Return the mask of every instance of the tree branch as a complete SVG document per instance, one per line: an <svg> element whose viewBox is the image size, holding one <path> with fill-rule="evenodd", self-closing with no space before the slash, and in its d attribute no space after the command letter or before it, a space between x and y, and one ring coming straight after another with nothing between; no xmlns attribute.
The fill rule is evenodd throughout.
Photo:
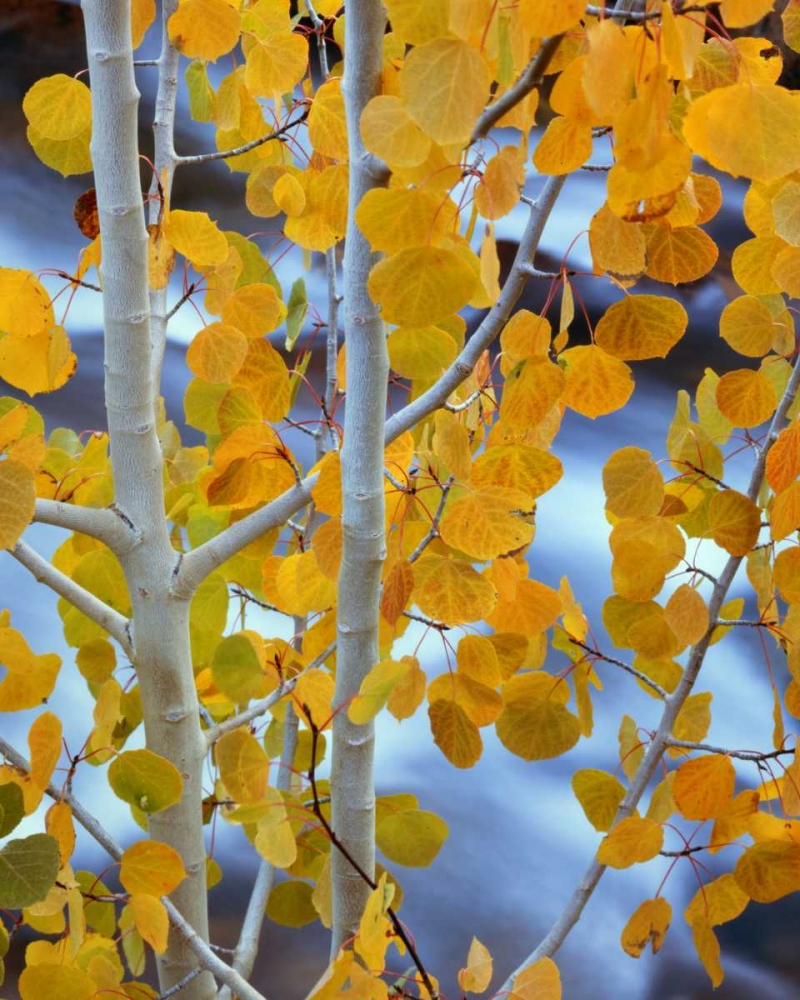
<svg viewBox="0 0 800 1000"><path fill-rule="evenodd" d="M544 75L564 35L559 35L543 39L539 49L513 85L492 103L487 106L478 119L470 140L470 145L487 136L489 132L499 120L523 100L534 89L541 84Z"/></svg>
<svg viewBox="0 0 800 1000"><path fill-rule="evenodd" d="M130 621L59 570L24 542L18 542L14 548L9 550L11 555L30 572L37 581L44 584L100 626L116 640L129 657L133 657L133 649L130 636Z"/></svg>
<svg viewBox="0 0 800 1000"><path fill-rule="evenodd" d="M676 739L669 737L666 741L666 747L671 748L684 749L689 751L704 752L758 763L764 761L778 758L782 756L795 754L795 749L782 749L766 752L726 749L703 743L697 743Z"/></svg>
<svg viewBox="0 0 800 1000"><path fill-rule="evenodd" d="M582 649L594 658L619 667L629 673L652 690L658 697L665 701L669 698L669 694L659 684L633 666L619 659L605 655L600 651L573 637L568 636L570 642Z"/></svg>
<svg viewBox="0 0 800 1000"><path fill-rule="evenodd" d="M255 139L234 149L218 151L203 154L176 156L176 165L194 165L207 163L230 158L244 154L266 143L280 138L291 129L305 121L309 112L305 110L298 118L288 122L266 135Z"/></svg>
<svg viewBox="0 0 800 1000"><path fill-rule="evenodd" d="M48 524L87 535L101 541L116 553L126 552L139 542L141 535L127 520L112 508L91 508L48 499L37 498L33 522Z"/></svg>
<svg viewBox="0 0 800 1000"><path fill-rule="evenodd" d="M166 909L170 922L199 960L203 968L213 974L219 981L228 985L241 1000L267 1000L264 996L247 983L238 973L216 956L213 950L186 921L168 897L164 896L161 900ZM102 825L80 802L69 789L60 789L51 782L45 790L47 795L57 802L65 802L69 805L76 820L103 849L116 861L120 861L123 850ZM0 754L17 769L26 774L30 773L30 763L4 739L0 736ZM191 980L188 973L181 982L183 989Z"/></svg>
<svg viewBox="0 0 800 1000"><path fill-rule="evenodd" d="M703 637L692 647L685 671L675 691L667 700L658 726L615 817L611 830L621 820L631 815L641 799L672 740L671 734L678 715L694 687L716 626L715 622L743 558L742 556L730 556L718 578L708 604L710 624ZM507 979L499 992L512 992L515 981L520 972L543 957L553 957L579 919L606 867L594 858L552 928L540 944ZM800 381L800 362L796 362L781 400L774 414L766 440L754 466L746 495L755 503L764 479L767 454L785 423L787 414L797 394Z"/></svg>

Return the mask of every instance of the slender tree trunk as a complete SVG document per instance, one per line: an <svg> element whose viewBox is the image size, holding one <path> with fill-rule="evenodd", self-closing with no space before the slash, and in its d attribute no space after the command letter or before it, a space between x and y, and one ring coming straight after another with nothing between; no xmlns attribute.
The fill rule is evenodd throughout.
<svg viewBox="0 0 800 1000"><path fill-rule="evenodd" d="M137 143L138 94L133 72L128 0L83 0L93 107L92 153L103 249L102 265L105 342L105 393L117 508L141 531L141 542L121 557L132 601L133 657L141 690L147 747L173 762L183 775L184 791L181 803L150 818L150 836L171 845L181 854L188 876L172 897L183 916L204 939L208 939L204 841L201 819L201 777L206 748L201 730L189 647L188 602L171 597L169 587L178 558L169 540L164 512L163 461L154 418L156 387L153 380L148 277L147 233L145 229ZM159 978L162 991L178 983L199 963L196 957L173 931L167 951L159 958ZM209 1000L217 995L212 976L206 972L184 987L181 1000Z"/></svg>
<svg viewBox="0 0 800 1000"><path fill-rule="evenodd" d="M346 24L346 60L343 84L347 118L350 156L349 214L344 259L344 302L347 384L344 443L341 456L343 501L343 553L339 580L337 673L334 705L343 706L358 690L363 677L377 661L380 577L385 555L383 469L384 433L388 371L388 356L383 322L367 291L367 277L377 259L354 222L355 211L361 199L375 183L365 169L358 121L367 102L379 92L385 20L381 0L349 0ZM333 726L331 787L333 828L355 860L370 876L375 870L373 763L374 733L372 724L360 727L349 722L345 708L336 714ZM370 889L340 852L333 850L331 867L333 902L332 953L356 930Z"/></svg>

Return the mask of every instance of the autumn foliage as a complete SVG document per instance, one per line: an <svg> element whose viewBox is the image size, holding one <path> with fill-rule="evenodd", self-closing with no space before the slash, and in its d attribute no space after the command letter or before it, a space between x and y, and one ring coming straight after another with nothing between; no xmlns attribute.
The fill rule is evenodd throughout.
<svg viewBox="0 0 800 1000"><path fill-rule="evenodd" d="M606 671L620 670L652 697L652 710L635 719L621 709L617 770L577 769L571 787L598 839L587 880L662 856L717 855L726 872L704 882L683 914L713 985L724 978L715 927L800 889L800 767L792 734L800 714L800 436L795 320L800 289L800 98L780 84L781 52L756 29L773 2L585 4L584 0L388 0L373 43L381 63L355 121L349 87L366 72L354 5L381 13L376 0L290 5L288 0L166 0L162 64L135 68L160 77L155 152L145 160L143 202L114 202L96 143L111 119L97 80L118 61L133 73L131 51L89 52L90 74L45 76L22 102L34 154L63 176L97 174L74 211L86 244L71 275L0 268L0 379L30 397L59 390L81 362L68 337L70 295L105 297L109 433L46 428L33 404L0 398L0 544L55 592L71 662L62 663L0 612L0 712L39 709L64 671L96 701L81 747L65 746L57 699L34 718L24 750L1 740L0 958L23 926L42 936L26 948L21 1000L158 997L144 979L148 952L158 953L161 993L206 1000L222 988L258 1000L246 930L231 966L207 947L206 890L225 877L218 861L186 846L218 822L232 824L270 881L258 917L296 928L317 920L334 931L332 960L309 1000L437 996L437 974L395 912L402 898L397 867L430 865L449 835L434 806L402 791L373 800L371 778L346 756L329 782L326 760L383 712L400 722L426 712L433 744L456 769L475 765L491 730L507 751L531 763L556 758L590 737ZM594 421L625 407L648 360L667 357L684 336L690 317L671 291L721 266L706 227L723 207L720 173L747 181L743 218L752 235L735 249L729 269L739 290L722 311L718 333L742 361L681 391L659 455L628 445L610 455L602 472L611 561L602 621L588 621L567 578L555 589L530 574L538 501L563 478L557 435L567 412ZM701 669L735 628L758 628L774 655L774 746L742 751L716 746ZM475 938L457 978L462 991L556 1000L562 992L554 956L569 928L520 948L520 969L494 970L490 952ZM246 206L261 226L281 229L278 243L230 231L172 198L172 175L218 159L246 178ZM534 253L565 179L590 161L605 168L606 200L584 234L566 233L560 269L540 272ZM183 414L165 412L158 386L168 319L197 306ZM142 831L140 839L116 846L80 794L81 774L99 767ZM630 956L660 950L672 919L668 881L618 929ZM588 238L594 277L615 299L586 335L577 321L569 241ZM84 4L97 37L121 20L136 49L157 15L153 0ZM193 118L216 151L180 157L172 145L175 98L165 66L178 66ZM282 283L273 267L289 244L328 281L322 300L310 300L301 271ZM146 315L113 296L112 283L136 289L137 270L118 272L115 247L142 253ZM99 874L73 868L76 823L109 850L113 866ZM494 224L513 215L524 235L503 282ZM34 520L68 530L50 562L22 540ZM347 832L354 784L369 810L367 847ZM781 4L785 46L800 52L800 1ZM365 471L372 446L349 436L345 416L373 428L382 460ZM528 281L550 288L541 315L516 306ZM750 481L730 485L727 460L744 449L752 454ZM247 616L253 606L270 609L278 635L262 634ZM401 986L385 974L389 946L406 955ZM16 825L35 813L42 832L14 837ZM425 631L412 656L400 640L421 622ZM367 531L359 517L366 500L383 531ZM579 893L565 905L575 923L586 900ZM202 435L204 444L182 443L181 423ZM354 632L368 644L341 659ZM365 320L352 304L360 295L373 305ZM378 401L377 421L361 395L366 387ZM337 864L355 885L346 901ZM533 202L522 186L538 174Z"/></svg>

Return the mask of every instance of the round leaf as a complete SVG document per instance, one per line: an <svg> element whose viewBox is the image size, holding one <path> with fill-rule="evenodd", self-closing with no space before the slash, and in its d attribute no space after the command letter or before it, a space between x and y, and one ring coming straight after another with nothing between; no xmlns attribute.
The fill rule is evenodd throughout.
<svg viewBox="0 0 800 1000"><path fill-rule="evenodd" d="M377 826L376 839L379 848L388 859L398 864L411 867L426 867L435 859L448 835L449 829L445 821L433 813L425 810L411 809L390 814Z"/></svg>
<svg viewBox="0 0 800 1000"><path fill-rule="evenodd" d="M148 814L157 813L175 804L180 800L183 789L183 782L180 772L171 762L147 749L122 752L110 765L108 775L110 785L117 797Z"/></svg>

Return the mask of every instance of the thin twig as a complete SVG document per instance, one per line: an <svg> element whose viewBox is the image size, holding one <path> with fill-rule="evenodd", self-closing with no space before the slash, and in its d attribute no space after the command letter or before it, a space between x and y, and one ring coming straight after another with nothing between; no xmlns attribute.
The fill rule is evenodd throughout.
<svg viewBox="0 0 800 1000"><path fill-rule="evenodd" d="M667 700L669 696L665 689L645 674L626 662L607 655L572 636L568 636L570 643L582 649L594 658L619 667L635 677L649 688L663 700Z"/></svg>
<svg viewBox="0 0 800 1000"><path fill-rule="evenodd" d="M670 737L665 741L668 748L684 749L689 751L704 752L754 762L760 762L772 759L776 759L782 756L795 754L795 749L782 749L766 752L727 749L707 744L681 740Z"/></svg>
<svg viewBox="0 0 800 1000"><path fill-rule="evenodd" d="M446 482L441 485L441 497L436 511L432 520L430 529L426 535L420 542L409 556L408 561L409 564L415 562L422 554L431 542L439 536L439 524L450 492L456 477L450 476Z"/></svg>
<svg viewBox="0 0 800 1000"><path fill-rule="evenodd" d="M193 281L188 287L186 291L170 310L166 313L164 318L167 323L190 298L196 289L196 285Z"/></svg>
<svg viewBox="0 0 800 1000"><path fill-rule="evenodd" d="M203 164L219 160L227 159L244 154L270 141L279 140L286 132L305 121L309 113L305 109L302 114L297 118L284 124L272 132L233 149L214 152L176 157L176 164L180 166L198 164Z"/></svg>
<svg viewBox="0 0 800 1000"><path fill-rule="evenodd" d="M377 888L377 883L361 867L338 838L322 811L320 798L318 792L315 773L319 728L312 722L310 712L306 711L312 736L308 776L313 798L312 810L317 819L326 832L332 844L373 891ZM392 907L387 907L386 913L398 938L404 943L426 989L430 1000L438 1000L439 995L420 958L412 939L403 926Z"/></svg>
<svg viewBox="0 0 800 1000"><path fill-rule="evenodd" d="M156 1000L167 1000L180 992L204 971L202 966L198 966L189 973L180 981L157 997Z"/></svg>

